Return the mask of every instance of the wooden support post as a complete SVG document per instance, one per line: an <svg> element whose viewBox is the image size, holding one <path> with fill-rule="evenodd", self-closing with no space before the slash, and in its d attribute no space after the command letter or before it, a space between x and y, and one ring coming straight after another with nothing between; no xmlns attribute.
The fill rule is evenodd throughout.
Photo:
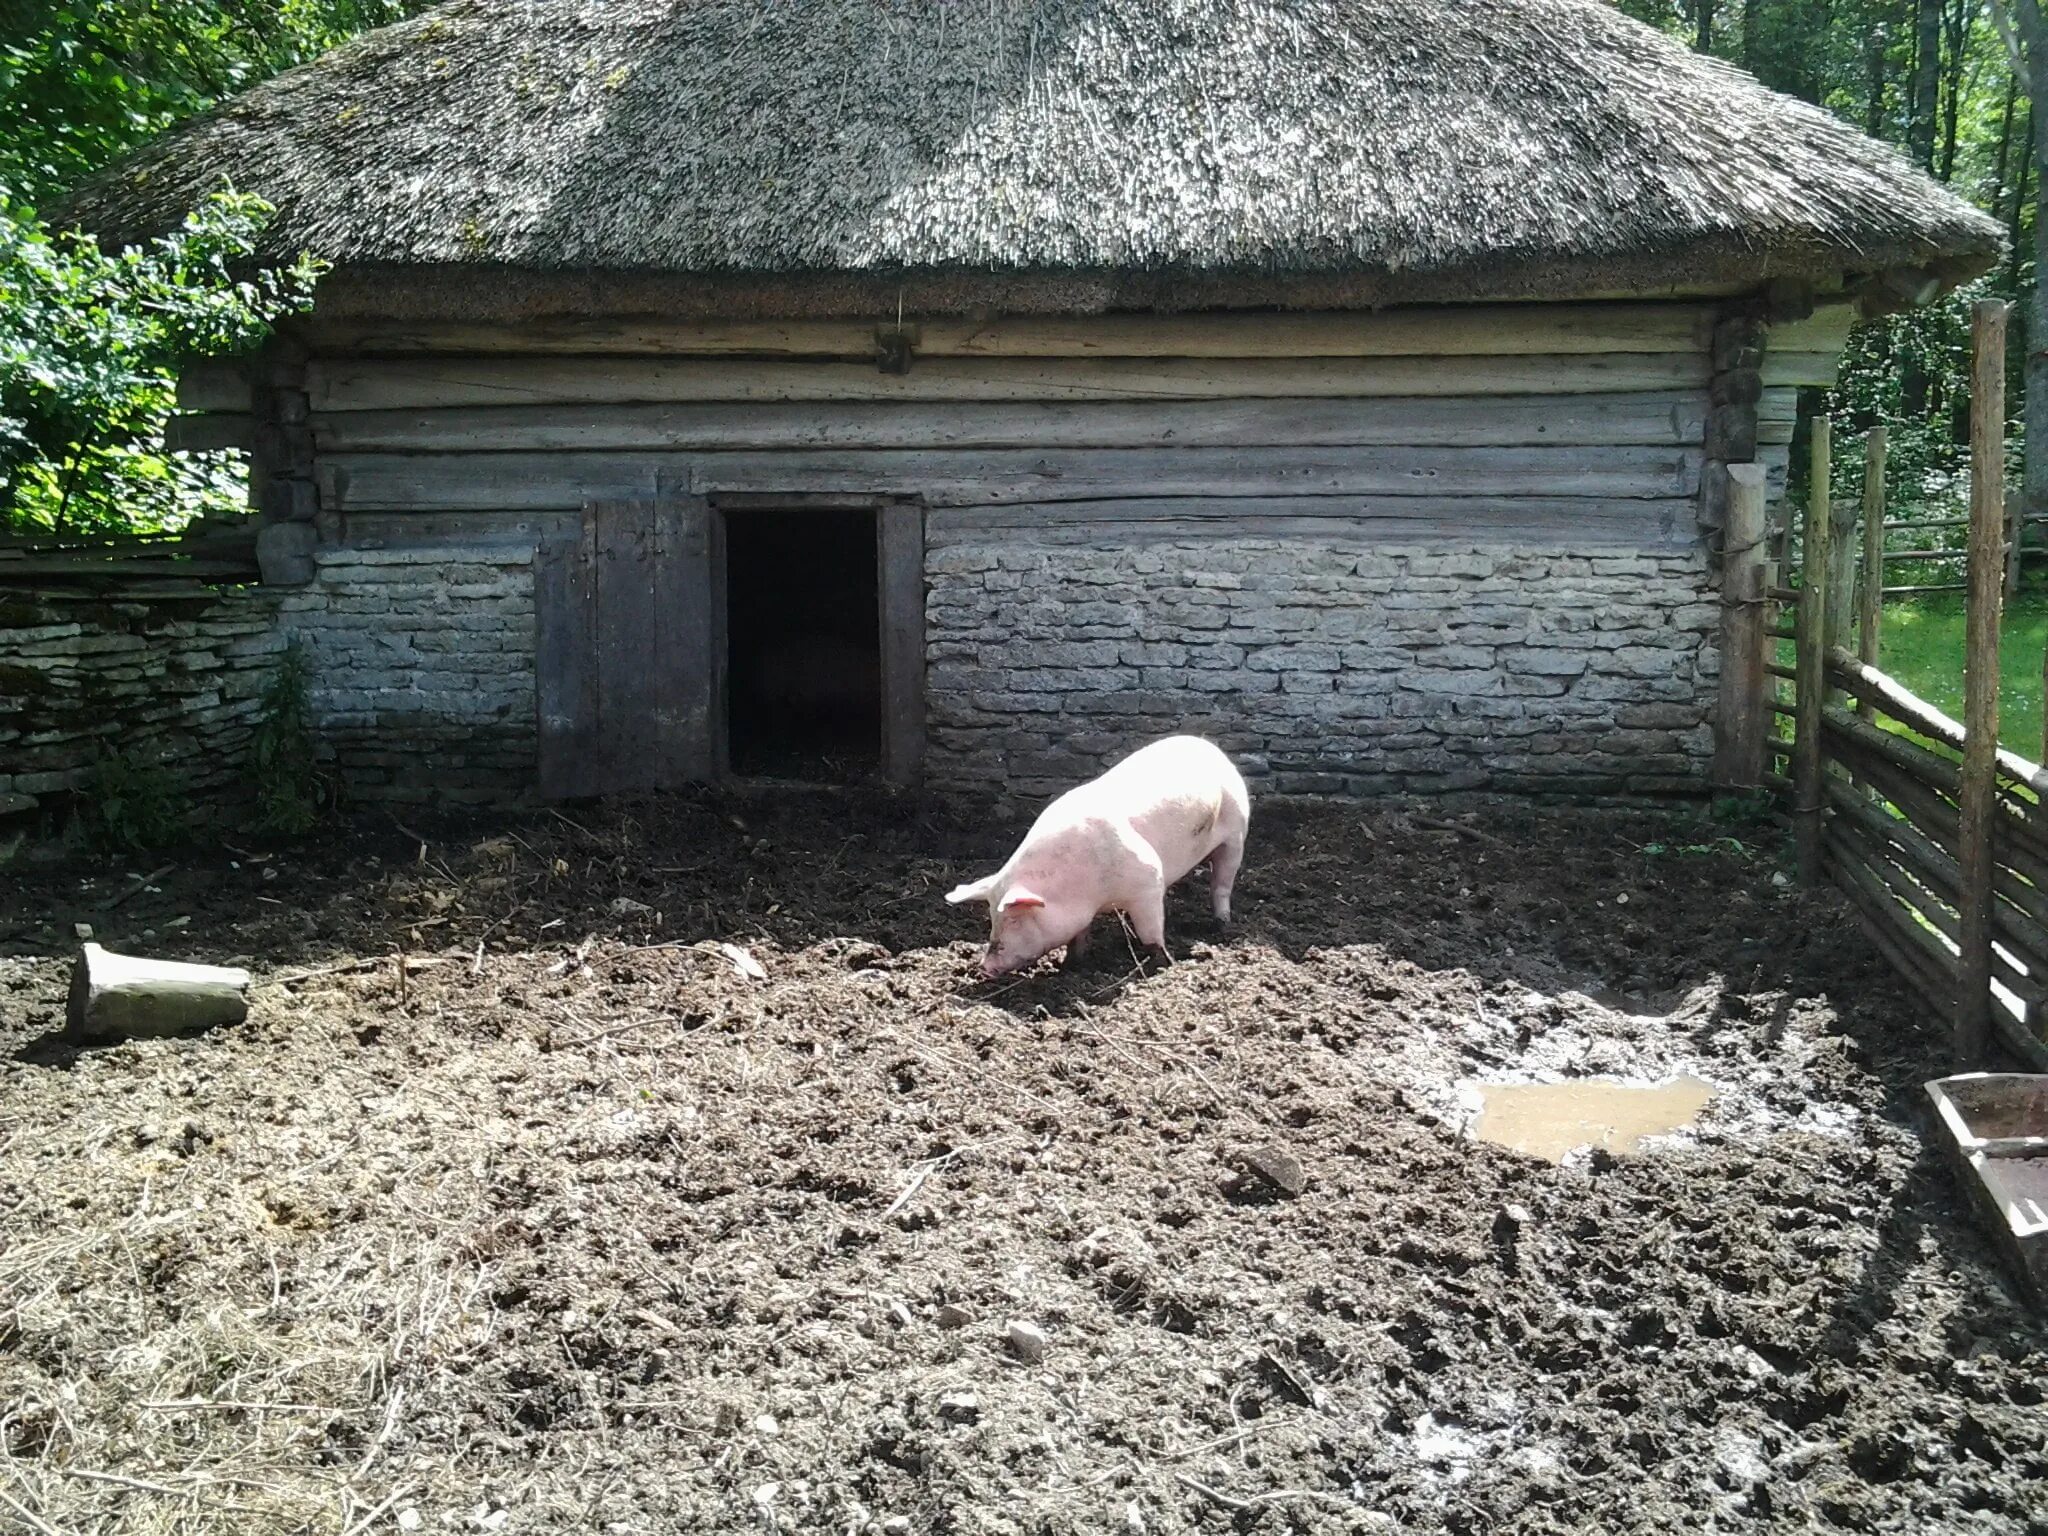
<svg viewBox="0 0 2048 1536"><path fill-rule="evenodd" d="M1766 578L1767 563L1766 476L1760 463L1729 464L1722 576L1721 659L1714 780L1732 788L1755 788L1762 783L1768 718Z"/></svg>
<svg viewBox="0 0 2048 1536"><path fill-rule="evenodd" d="M1964 670L1964 735L1960 790L1959 867L1960 950L1953 1048L1960 1068L1971 1068L1984 1061L1991 1035L1993 820L1996 813L1999 639L2004 580L2004 346L2008 306L2000 300L1984 300L1973 306L1974 349L1971 409L1972 484Z"/></svg>
<svg viewBox="0 0 2048 1536"><path fill-rule="evenodd" d="M1827 577L1829 587L1826 608L1829 647L1846 648L1859 640L1855 612L1855 585L1861 550L1856 534L1858 510L1854 505L1837 506L1829 499L1819 503L1830 519ZM1828 693L1829 703L1846 702L1838 689Z"/></svg>
<svg viewBox="0 0 2048 1536"><path fill-rule="evenodd" d="M1796 646L1795 709L1794 812L1800 878L1807 883L1819 883L1823 873L1823 821L1825 804L1821 731L1825 696L1825 659L1828 630L1827 605L1829 581L1831 424L1823 415L1812 423L1812 458L1810 494L1803 535L1802 580Z"/></svg>
<svg viewBox="0 0 2048 1536"><path fill-rule="evenodd" d="M2021 540L2023 527L2022 514L2023 499L2019 487L2007 487L2005 495L2005 560L2003 590L2008 598L2017 593L2021 571Z"/></svg>
<svg viewBox="0 0 2048 1536"><path fill-rule="evenodd" d="M1862 503L1862 569L1858 657L1866 666L1879 666L1883 606L1885 519L1885 475L1888 452L1888 431L1883 425L1876 425L1866 435L1865 470ZM1871 716L1870 705L1861 706L1865 719Z"/></svg>

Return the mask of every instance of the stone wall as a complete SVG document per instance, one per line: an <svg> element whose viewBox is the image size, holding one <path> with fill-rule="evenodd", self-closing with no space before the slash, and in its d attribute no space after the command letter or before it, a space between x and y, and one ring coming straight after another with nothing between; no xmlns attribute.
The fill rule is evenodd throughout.
<svg viewBox="0 0 2048 1536"><path fill-rule="evenodd" d="M278 594L254 587L211 589L194 583L130 581L111 593L83 583L0 584L0 814L17 817L55 806L88 782L96 756L111 751L168 769L196 801L232 794L240 780L260 698L284 643L274 624Z"/></svg>
<svg viewBox="0 0 2048 1536"><path fill-rule="evenodd" d="M1047 794L1091 773L1135 743L1182 728L1208 734L1239 756L1249 776L1280 792L1352 794L1470 790L1611 795L1701 792L1710 755L1718 617L1703 552L1580 555L1476 549L1452 552L1279 539L1207 538L1031 548L994 540L937 546L928 553L929 778L935 787Z"/></svg>
<svg viewBox="0 0 2048 1536"><path fill-rule="evenodd" d="M399 802L481 803L530 797L536 779L535 636L531 543L501 541L426 547L322 549L313 583L285 593L279 604L280 630L304 644L311 666L310 704L324 751L355 798Z"/></svg>
<svg viewBox="0 0 2048 1536"><path fill-rule="evenodd" d="M1026 547L1012 534L933 545L927 554L928 780L935 789L1044 795L1068 786L1147 738L1182 728L1214 735L1268 790L1343 794L1474 789L1583 795L1698 793L1706 784L1718 614L1699 552L1577 555L1212 537ZM159 756L200 796L235 792L261 690L286 643L302 641L311 665L310 701L323 752L356 799L482 803L531 797L536 779L532 546L509 540L428 547L322 549L314 582L302 588L169 589L107 597L60 587L0 589L0 814L81 785L102 742Z"/></svg>

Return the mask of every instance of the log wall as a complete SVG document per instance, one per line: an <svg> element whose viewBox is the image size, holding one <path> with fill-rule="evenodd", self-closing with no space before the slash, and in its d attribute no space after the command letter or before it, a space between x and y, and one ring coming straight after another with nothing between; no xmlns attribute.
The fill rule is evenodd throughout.
<svg viewBox="0 0 2048 1536"><path fill-rule="evenodd" d="M356 770L401 791L413 780L488 790L531 770L532 545L572 526L586 502L732 493L858 493L918 496L926 509L931 776L938 782L1040 788L1177 719L1214 724L1293 787L1677 788L1701 784L1716 663L1705 517L1716 451L1716 311L1697 305L1592 305L1354 315L875 325L310 328L297 337L290 399L213 368L186 377L175 432L196 441L264 440L266 412L310 436L317 577L285 610L321 658L320 701ZM1827 378L1840 337L1812 323L1779 330L1749 372L1768 458L1791 387ZM1086 714L1101 726L1055 763L1046 756L1046 722ZM415 775L394 738L440 743L434 768ZM464 740L485 738L471 782ZM1058 670L1060 687L1010 686Z"/></svg>

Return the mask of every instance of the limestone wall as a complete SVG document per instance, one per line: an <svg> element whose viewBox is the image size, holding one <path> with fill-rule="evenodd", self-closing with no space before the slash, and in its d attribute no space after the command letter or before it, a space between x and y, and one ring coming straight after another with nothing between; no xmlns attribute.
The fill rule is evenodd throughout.
<svg viewBox="0 0 2048 1536"><path fill-rule="evenodd" d="M1710 598L1704 553L1677 551L1601 554L1399 548L1295 539L1213 537L1197 540L1034 548L999 539L934 548L928 558L929 777L936 787L1046 793L1073 783L1133 744L1178 729L1208 733L1239 756L1250 775L1278 791L1359 794L1477 789L1605 795L1700 791L1710 753L1718 607Z"/></svg>
<svg viewBox="0 0 2048 1536"><path fill-rule="evenodd" d="M129 583L112 593L76 583L0 584L0 815L24 815L57 803L86 783L97 755L114 751L167 769L195 799L234 794L238 784L262 692L285 642L274 623L279 594L254 587L209 588L188 582Z"/></svg>

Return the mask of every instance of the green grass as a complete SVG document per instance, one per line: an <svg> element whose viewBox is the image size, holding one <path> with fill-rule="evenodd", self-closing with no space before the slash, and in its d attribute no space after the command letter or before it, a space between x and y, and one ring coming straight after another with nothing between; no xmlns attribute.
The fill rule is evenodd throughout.
<svg viewBox="0 0 2048 1536"><path fill-rule="evenodd" d="M1964 603L1960 595L1892 600L1884 611L1878 666L1913 692L1959 720L1963 712ZM2000 743L2028 759L2038 759L2042 749L2042 661L2044 644L2048 644L2048 591L2025 591L2007 604L2001 629Z"/></svg>

